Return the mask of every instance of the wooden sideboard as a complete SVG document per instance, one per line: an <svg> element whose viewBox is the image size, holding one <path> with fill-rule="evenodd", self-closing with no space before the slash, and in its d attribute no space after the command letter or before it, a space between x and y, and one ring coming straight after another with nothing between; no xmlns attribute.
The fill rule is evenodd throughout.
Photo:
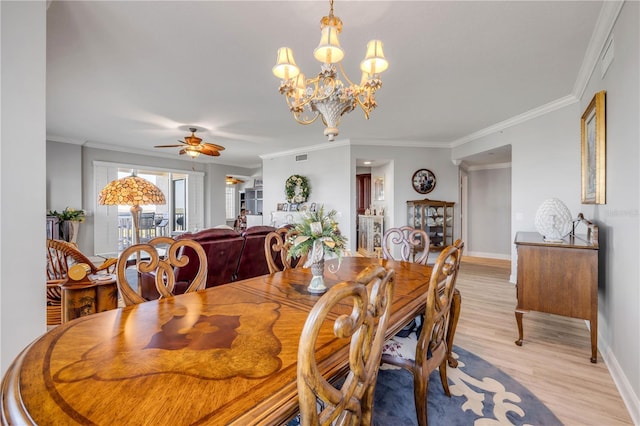
<svg viewBox="0 0 640 426"><path fill-rule="evenodd" d="M597 363L598 274L598 247L597 226L594 233L589 227L589 235L582 238L574 234L567 237L560 243L552 243L544 241L542 236L535 232L518 232L515 239L518 257L517 266L517 306L515 312L519 335L516 345L521 346L523 341L522 315L530 311L536 311L589 320L591 336L591 362Z"/></svg>

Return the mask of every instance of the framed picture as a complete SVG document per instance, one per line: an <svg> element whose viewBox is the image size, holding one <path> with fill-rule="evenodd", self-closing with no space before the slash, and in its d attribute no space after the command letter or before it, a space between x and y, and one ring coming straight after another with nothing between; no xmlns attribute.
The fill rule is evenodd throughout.
<svg viewBox="0 0 640 426"><path fill-rule="evenodd" d="M314 202L310 204L309 211L315 213L317 209L316 204L315 202Z"/></svg>
<svg viewBox="0 0 640 426"><path fill-rule="evenodd" d="M289 209L289 204L287 203L282 203L282 211L288 211Z"/></svg>
<svg viewBox="0 0 640 426"><path fill-rule="evenodd" d="M376 201L380 201L384 200L384 177L376 177L374 181L374 198Z"/></svg>
<svg viewBox="0 0 640 426"><path fill-rule="evenodd" d="M291 203L289 206L289 211L298 211L299 205L300 204L295 203Z"/></svg>
<svg viewBox="0 0 640 426"><path fill-rule="evenodd" d="M412 184L415 191L422 194L426 194L432 192L436 185L436 178L433 172L427 169L419 169L413 174L412 179Z"/></svg>
<svg viewBox="0 0 640 426"><path fill-rule="evenodd" d="M581 200L583 204L605 204L606 174L606 134L605 111L605 91L601 91L596 93L581 117L581 169L582 191Z"/></svg>
<svg viewBox="0 0 640 426"><path fill-rule="evenodd" d="M284 211L285 209L286 203L278 203L277 206L277 211Z"/></svg>

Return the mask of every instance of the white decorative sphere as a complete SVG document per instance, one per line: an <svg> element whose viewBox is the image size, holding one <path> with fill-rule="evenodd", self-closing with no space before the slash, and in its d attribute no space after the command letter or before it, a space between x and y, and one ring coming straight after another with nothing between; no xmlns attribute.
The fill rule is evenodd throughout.
<svg viewBox="0 0 640 426"><path fill-rule="evenodd" d="M535 225L538 232L548 241L561 241L563 237L570 233L572 226L572 217L570 212L566 205L560 200L556 198L551 198L544 201L540 206L537 211L535 219Z"/></svg>

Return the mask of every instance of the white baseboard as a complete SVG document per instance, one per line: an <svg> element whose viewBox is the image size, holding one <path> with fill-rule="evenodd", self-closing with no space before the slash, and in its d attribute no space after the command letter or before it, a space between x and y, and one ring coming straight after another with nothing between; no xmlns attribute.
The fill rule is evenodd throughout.
<svg viewBox="0 0 640 426"><path fill-rule="evenodd" d="M640 398L635 393L624 372L621 368L611 349L604 340L598 337L598 347L600 353L627 408L633 424L640 425Z"/></svg>
<svg viewBox="0 0 640 426"><path fill-rule="evenodd" d="M468 256L474 257L478 257L494 259L507 260L511 260L511 255L509 254L488 253L482 252L465 252L464 254Z"/></svg>

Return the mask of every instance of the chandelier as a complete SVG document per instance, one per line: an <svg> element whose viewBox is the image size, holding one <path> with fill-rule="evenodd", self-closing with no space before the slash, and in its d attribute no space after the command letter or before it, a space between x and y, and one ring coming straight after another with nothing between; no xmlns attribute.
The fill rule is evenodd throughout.
<svg viewBox="0 0 640 426"><path fill-rule="evenodd" d="M280 93L285 96L287 104L297 122L304 125L311 124L320 116L326 128L324 134L330 141L334 141L339 132L338 128L342 115L353 110L358 106L362 109L367 119L372 110L376 107L375 92L383 85L379 75L389 67L383 53L383 43L379 40L368 41L365 58L360 64L362 75L359 84L353 83L347 76L340 63L344 56L344 52L339 43L338 36L342 29L342 20L333 14L333 0L330 0L330 14L320 19L321 37L318 47L314 51L314 57L322 64L320 73L314 78L307 79L295 63L292 50L287 47L281 47L277 53L277 62L272 70L275 76L282 80L279 89ZM346 82L341 81L338 75L338 70Z"/></svg>

